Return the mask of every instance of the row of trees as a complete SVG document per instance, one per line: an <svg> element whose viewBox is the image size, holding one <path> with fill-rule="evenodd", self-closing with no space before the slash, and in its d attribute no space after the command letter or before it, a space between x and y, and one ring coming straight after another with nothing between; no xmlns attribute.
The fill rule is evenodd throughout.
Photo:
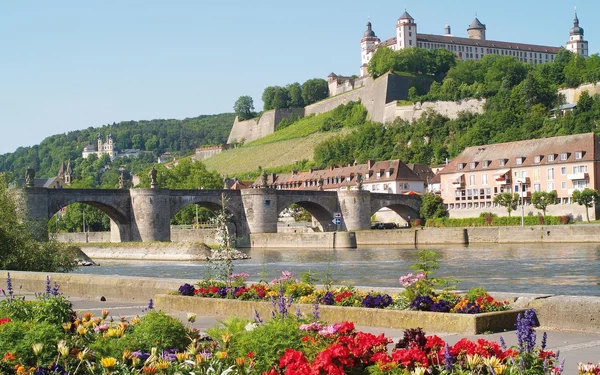
<svg viewBox="0 0 600 375"><path fill-rule="evenodd" d="M572 195L573 202L586 207L586 218L588 222L590 221L589 216L589 208L593 207L593 203L600 201L600 195L597 190L587 188L582 190L575 190ZM550 205L558 204L557 193L554 191L548 192L542 191L532 193L531 204L537 209L542 210L543 216L546 217L546 211ZM494 203L506 208L509 218L512 211L516 211L519 203L522 203L518 193L513 193L505 192L494 196Z"/></svg>
<svg viewBox="0 0 600 375"><path fill-rule="evenodd" d="M426 75L440 79L453 67L457 64L455 53L445 49L435 49L429 50L421 48L409 48L396 51L386 47L382 47L377 49L370 61L367 68L369 74L375 78L380 76L388 72L395 72Z"/></svg>
<svg viewBox="0 0 600 375"><path fill-rule="evenodd" d="M327 80L318 78L306 80L302 85L297 82L283 86L269 86L265 88L262 95L262 99L264 104L264 110L278 109L283 108L298 108L315 103L328 97L329 93Z"/></svg>

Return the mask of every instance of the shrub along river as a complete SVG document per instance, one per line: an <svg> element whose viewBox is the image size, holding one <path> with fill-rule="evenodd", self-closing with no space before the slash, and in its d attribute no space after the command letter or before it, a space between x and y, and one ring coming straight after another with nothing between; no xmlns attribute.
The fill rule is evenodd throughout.
<svg viewBox="0 0 600 375"><path fill-rule="evenodd" d="M439 268L434 275L438 277L452 277L458 281L457 288L462 290L478 286L484 287L489 291L525 293L600 296L600 244L516 244L506 245L484 244L474 244L467 246L428 246L427 250L439 252ZM399 287L398 277L414 271L409 267L417 261L417 249L406 247L394 246L390 247L364 247L356 249L338 249L334 250L305 248L269 249L254 248L245 250L252 259L234 262L234 273L245 272L251 274L249 281L259 281L263 272L267 274L266 281L281 276L281 271L290 271L298 277L309 269L321 283L327 274L337 284L346 284L375 287ZM205 273L206 262L114 260L95 259L101 265L97 267L82 267L73 272L80 273L171 278L202 279Z"/></svg>

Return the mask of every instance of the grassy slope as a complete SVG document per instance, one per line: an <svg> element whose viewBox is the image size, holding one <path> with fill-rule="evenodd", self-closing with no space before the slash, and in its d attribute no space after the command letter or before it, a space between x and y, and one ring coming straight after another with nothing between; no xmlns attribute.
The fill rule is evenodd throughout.
<svg viewBox="0 0 600 375"><path fill-rule="evenodd" d="M303 159L312 160L315 146L326 139L340 133L338 132L319 132L320 125L330 115L326 113L301 119L289 126L272 134L232 150L228 150L204 161L208 169L215 170L221 174L239 174L254 171L260 166L267 168L290 165Z"/></svg>

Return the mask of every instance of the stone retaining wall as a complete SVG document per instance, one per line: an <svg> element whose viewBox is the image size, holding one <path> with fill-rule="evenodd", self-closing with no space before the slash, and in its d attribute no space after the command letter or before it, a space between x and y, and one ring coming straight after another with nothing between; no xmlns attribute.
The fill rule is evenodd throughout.
<svg viewBox="0 0 600 375"><path fill-rule="evenodd" d="M304 247L311 248L357 248L357 240L354 232L318 232L314 233L256 233L250 235L251 248L300 248Z"/></svg>

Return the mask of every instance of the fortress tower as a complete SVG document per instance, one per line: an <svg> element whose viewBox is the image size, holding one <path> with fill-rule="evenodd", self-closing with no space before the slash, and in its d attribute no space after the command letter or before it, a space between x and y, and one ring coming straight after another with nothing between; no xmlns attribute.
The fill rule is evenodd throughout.
<svg viewBox="0 0 600 375"><path fill-rule="evenodd" d="M366 24L367 28L361 40L361 75L367 75L367 66L369 59L368 55L368 51L372 49L381 42L377 37L372 29L372 25L370 21Z"/></svg>
<svg viewBox="0 0 600 375"><path fill-rule="evenodd" d="M576 8L573 22L573 26L570 30L570 36L569 40L566 44L566 49L580 56L584 57L588 57L588 42L584 40L584 29L579 26L579 18L578 20Z"/></svg>
<svg viewBox="0 0 600 375"><path fill-rule="evenodd" d="M396 50L407 48L416 47L417 45L417 26L412 17L405 11L398 20L396 27Z"/></svg>
<svg viewBox="0 0 600 375"><path fill-rule="evenodd" d="M486 34L485 36L486 29L485 25L481 23L477 17L476 17L471 24L467 30L469 40L470 39L486 40Z"/></svg>

